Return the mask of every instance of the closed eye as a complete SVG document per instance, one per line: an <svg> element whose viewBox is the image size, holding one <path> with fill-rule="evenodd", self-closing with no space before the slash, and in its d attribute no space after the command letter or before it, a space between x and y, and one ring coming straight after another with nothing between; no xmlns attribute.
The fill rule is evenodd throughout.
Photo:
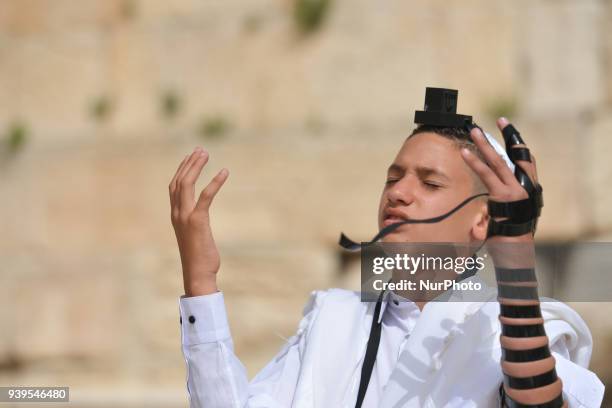
<svg viewBox="0 0 612 408"><path fill-rule="evenodd" d="M433 190L441 188L442 186L437 184L428 182L424 182L425 186L429 189L433 189Z"/></svg>
<svg viewBox="0 0 612 408"><path fill-rule="evenodd" d="M423 184L429 189L433 189L433 190L441 188L443 186L434 183L428 182L424 182ZM387 179L385 183L387 185L393 184L394 183L400 180L401 179Z"/></svg>

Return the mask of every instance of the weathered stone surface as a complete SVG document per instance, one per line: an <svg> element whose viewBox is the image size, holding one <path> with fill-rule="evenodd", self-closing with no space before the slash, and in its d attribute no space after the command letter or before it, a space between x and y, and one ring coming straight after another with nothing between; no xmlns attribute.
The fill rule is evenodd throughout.
<svg viewBox="0 0 612 408"><path fill-rule="evenodd" d="M581 239L609 241L612 225L609 188L612 83L606 74L612 60L611 5L602 1L466 1L452 6L441 0L421 4L396 0L373 4L367 0L335 1L321 30L300 39L291 18L291 2L118 0L3 0L0 5L0 140L5 141L11 124L20 119L28 129L23 149L13 154L0 144L0 296L9 307L0 308L0 383L31 384L62 383L72 385L75 406L168 406L185 406L185 370L180 348L177 299L182 292L180 262L170 221L167 186L181 158L199 144L211 151L210 161L196 188L197 194L220 168L227 167L231 176L213 205L213 229L223 257L219 284L225 295L236 349L252 376L268 361L295 330L310 291L334 286L356 289L359 283L358 262L341 269L337 240L340 230L357 239L370 238L376 230L376 213L386 169L412 127L413 111L422 107L425 85L460 88L459 112L469 113L496 137L493 114L510 114L536 156L546 202L537 237L544 242ZM595 340L593 367L606 382L611 378L606 364L610 303L574 304L590 326ZM166 93L175 95L179 108L171 119L161 109ZM202 137L203 125L222 122L230 130ZM108 113L97 118L91 111L103 101Z"/></svg>
<svg viewBox="0 0 612 408"><path fill-rule="evenodd" d="M604 19L604 2L596 0L579 1L564 1L552 3L547 1L537 1L524 8L524 12L521 16L519 35L518 40L522 46L518 55L523 75L519 85L524 94L525 110L534 115L571 115L577 112L589 111L598 107L604 99L605 91L602 83L605 71L602 62L602 33L606 32L607 23Z"/></svg>

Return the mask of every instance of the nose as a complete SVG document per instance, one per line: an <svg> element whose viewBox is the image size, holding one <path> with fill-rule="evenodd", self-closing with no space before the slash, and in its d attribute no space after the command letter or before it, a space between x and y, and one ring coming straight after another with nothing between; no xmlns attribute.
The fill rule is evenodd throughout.
<svg viewBox="0 0 612 408"><path fill-rule="evenodd" d="M391 186L388 192L388 200L392 206L406 206L410 204L414 201L414 194L416 187L416 177L408 174L403 177Z"/></svg>

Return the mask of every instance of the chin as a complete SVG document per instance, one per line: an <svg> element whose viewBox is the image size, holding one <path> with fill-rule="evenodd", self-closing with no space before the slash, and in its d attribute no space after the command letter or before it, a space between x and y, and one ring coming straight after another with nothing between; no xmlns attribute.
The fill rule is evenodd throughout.
<svg viewBox="0 0 612 408"><path fill-rule="evenodd" d="M382 238L381 242L386 243L408 243L412 241L407 237L397 233L390 233L390 234Z"/></svg>

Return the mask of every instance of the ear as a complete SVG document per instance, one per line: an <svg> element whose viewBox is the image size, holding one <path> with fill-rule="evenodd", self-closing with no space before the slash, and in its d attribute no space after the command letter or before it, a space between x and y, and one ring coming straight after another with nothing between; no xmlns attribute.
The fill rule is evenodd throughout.
<svg viewBox="0 0 612 408"><path fill-rule="evenodd" d="M484 200L479 200L478 203L479 204L478 209L475 213L472 221L472 225L470 233L472 239L476 241L482 241L486 240L489 221L490 218L488 213L487 202Z"/></svg>

